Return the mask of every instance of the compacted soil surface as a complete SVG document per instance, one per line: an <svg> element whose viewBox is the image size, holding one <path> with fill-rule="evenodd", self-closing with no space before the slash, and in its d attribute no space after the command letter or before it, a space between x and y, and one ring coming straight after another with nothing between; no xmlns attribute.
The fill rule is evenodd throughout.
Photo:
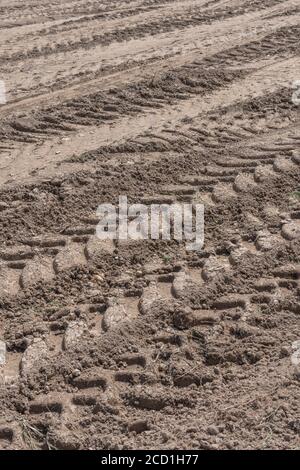
<svg viewBox="0 0 300 470"><path fill-rule="evenodd" d="M0 108L0 449L300 449L300 9L299 0L25 0L0 0L0 81L6 92ZM117 204L120 195L127 195L129 203L185 203L205 205L205 243L200 251L187 251L184 240L100 241L96 236L98 204Z"/></svg>

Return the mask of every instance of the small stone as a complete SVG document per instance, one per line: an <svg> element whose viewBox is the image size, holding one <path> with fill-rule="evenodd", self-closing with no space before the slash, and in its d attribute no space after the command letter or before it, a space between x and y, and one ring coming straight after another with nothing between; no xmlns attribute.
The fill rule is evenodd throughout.
<svg viewBox="0 0 300 470"><path fill-rule="evenodd" d="M172 286L172 292L175 298L185 297L183 296L185 295L187 290L188 282L190 279L186 273L185 271L181 271L177 273L176 272Z"/></svg>
<svg viewBox="0 0 300 470"><path fill-rule="evenodd" d="M290 356L291 353L289 348L287 346L283 346L280 351L280 357L282 358Z"/></svg>
<svg viewBox="0 0 300 470"><path fill-rule="evenodd" d="M236 177L236 178L233 185L234 189L238 192L240 192L244 193L254 191L257 186L251 174L241 174Z"/></svg>
<svg viewBox="0 0 300 470"><path fill-rule="evenodd" d="M53 263L51 258L43 258L37 257L32 260L29 260L26 265L22 272L21 279L20 277L20 282L23 288L29 287L40 281L45 282L50 282L54 277Z"/></svg>
<svg viewBox="0 0 300 470"><path fill-rule="evenodd" d="M39 362L42 359L46 358L49 353L49 349L44 339L40 338L35 338L26 350L23 356L21 363L21 370L23 374L29 373Z"/></svg>
<svg viewBox="0 0 300 470"><path fill-rule="evenodd" d="M249 252L248 251L245 247L237 247L231 251L229 258L230 263L235 266L237 266L241 261L244 255L245 255Z"/></svg>
<svg viewBox="0 0 300 470"><path fill-rule="evenodd" d="M63 348L66 350L73 346L77 343L79 339L83 334L86 326L84 322L82 321L74 321L69 324L64 336L63 343Z"/></svg>
<svg viewBox="0 0 300 470"><path fill-rule="evenodd" d="M20 288L20 275L18 270L10 269L9 268L0 266L0 295L3 296L11 296L16 295L18 291Z"/></svg>
<svg viewBox="0 0 300 470"><path fill-rule="evenodd" d="M217 435L218 433L219 435L219 430L216 426L212 425L208 427L207 430L208 434L209 434L213 436Z"/></svg>
<svg viewBox="0 0 300 470"><path fill-rule="evenodd" d="M2 211L8 209L9 205L6 203L2 201L0 201L0 211Z"/></svg>
<svg viewBox="0 0 300 470"><path fill-rule="evenodd" d="M284 224L282 228L282 236L288 240L295 240L300 238L300 223L297 219L296 221L292 221Z"/></svg>
<svg viewBox="0 0 300 470"><path fill-rule="evenodd" d="M227 258L221 257L212 256L206 260L203 267L202 274L203 279L207 282L212 281L223 275L230 270L230 266L229 262Z"/></svg>
<svg viewBox="0 0 300 470"><path fill-rule="evenodd" d="M76 244L70 245L60 252L57 255L53 263L54 269L57 274L66 270L72 269L79 266L86 264L86 259L82 248L80 244Z"/></svg>
<svg viewBox="0 0 300 470"><path fill-rule="evenodd" d="M139 305L139 309L140 313L145 315L150 314L153 308L157 303L162 301L162 297L161 296L156 282L155 281L151 281L149 285L144 289L142 297L140 298Z"/></svg>
<svg viewBox="0 0 300 470"><path fill-rule="evenodd" d="M169 441L171 437L170 434L166 433L167 432L163 432L161 433L162 441L165 443Z"/></svg>
<svg viewBox="0 0 300 470"><path fill-rule="evenodd" d="M111 328L116 326L120 323L129 319L129 314L126 309L124 305L120 304L117 300L114 300L110 299L110 304L108 308L104 314L102 322L102 326L104 331L108 331Z"/></svg>
<svg viewBox="0 0 300 470"><path fill-rule="evenodd" d="M130 424L129 423L128 430L131 432L141 433L149 429L149 425L147 420L139 420L135 421Z"/></svg>
<svg viewBox="0 0 300 470"><path fill-rule="evenodd" d="M89 240L86 246L85 252L88 259L97 264L102 262L104 256L113 254L115 250L115 248L113 240L102 240L100 239L96 236L92 236Z"/></svg>
<svg viewBox="0 0 300 470"><path fill-rule="evenodd" d="M271 234L268 230L262 230L257 233L257 238L255 244L257 249L263 251L268 251L274 248L274 247L278 245L278 239L276 236Z"/></svg>

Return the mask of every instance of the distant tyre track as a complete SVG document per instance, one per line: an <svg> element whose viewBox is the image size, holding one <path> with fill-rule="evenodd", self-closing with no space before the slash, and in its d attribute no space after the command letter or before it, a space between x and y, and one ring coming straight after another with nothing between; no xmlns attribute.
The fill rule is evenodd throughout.
<svg viewBox="0 0 300 470"><path fill-rule="evenodd" d="M99 124L107 120L115 120L119 114L129 114L141 112L144 106L158 108L177 99L187 99L193 94L203 93L207 89L214 90L219 86L216 81L219 73L206 67L217 67L217 63L223 63L225 67L235 67L241 63L246 63L265 56L270 57L270 51L274 54L283 54L299 55L299 26L281 29L260 41L250 43L240 47L233 48L206 59L194 63L173 71L173 76L167 74L160 79L156 77L150 84L150 94L149 90L149 82L143 82L128 87L123 90L110 92L102 95L96 94L83 99L64 104L61 112L57 111L53 112L49 109L41 115L35 113L25 124L27 119L11 123L12 131L7 127L2 127L2 138L29 141L35 141L34 134L46 134L51 130L68 130L68 124L75 124L86 125L94 123ZM224 83L228 82L225 74L236 78L247 72L232 72L224 72ZM177 85L168 83L169 80L173 81L177 74L179 80ZM27 136L23 139L23 133L32 134ZM67 108L67 115L63 110ZM281 43L277 42L282 38Z"/></svg>
<svg viewBox="0 0 300 470"><path fill-rule="evenodd" d="M174 70L150 81L146 81L119 89L112 90L108 92L98 94L64 103L60 110L51 108L23 119L18 119L10 124L11 131L5 124L2 133L2 139L25 141L35 141L38 134L47 135L47 133L72 130L72 125L90 125L94 123L99 124L106 121L114 121L123 114L132 115L142 112L146 108L161 109L165 104L188 99L191 95L203 94L223 86L243 74L239 72L207 70L200 66L195 66L192 73L184 69Z"/></svg>
<svg viewBox="0 0 300 470"><path fill-rule="evenodd" d="M70 52L82 47L88 49L97 45L107 45L113 42L118 42L127 41L132 38L139 38L152 34L171 31L175 29L183 29L190 26L208 23L233 16L231 7L226 6L224 9L213 9L211 13L201 14L198 13L198 7L194 9L189 9L185 12L176 15L163 21L148 21L139 25L122 29L115 32L107 33L103 35L97 33L93 38L86 37L72 43L66 44L52 43L40 49L36 48L24 53L18 52L12 55L5 55L0 56L0 63L12 62L24 60L28 58L39 57L43 57L61 52ZM253 11L259 8L260 10L262 5L255 2L246 10ZM271 4L268 1L266 7L270 7L282 2L282 0L273 0ZM240 10L236 8L234 14L237 15L244 13L244 6Z"/></svg>

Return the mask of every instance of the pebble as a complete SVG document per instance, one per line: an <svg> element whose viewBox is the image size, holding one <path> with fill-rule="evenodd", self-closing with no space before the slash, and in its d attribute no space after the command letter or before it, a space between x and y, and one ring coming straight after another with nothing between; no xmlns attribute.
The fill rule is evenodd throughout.
<svg viewBox="0 0 300 470"><path fill-rule="evenodd" d="M148 420L138 420L129 424L128 429L131 432L141 433L148 430L149 429L149 425L147 421Z"/></svg>
<svg viewBox="0 0 300 470"><path fill-rule="evenodd" d="M80 339L80 338L84 333L86 326L86 324L82 321L73 321L71 322L70 322L67 329L66 330L63 340L63 346L64 350L66 350L74 346Z"/></svg>
<svg viewBox="0 0 300 470"><path fill-rule="evenodd" d="M290 356L291 352L290 353L290 348L286 347L288 346L284 346L281 348L280 355L281 358Z"/></svg>
<svg viewBox="0 0 300 470"><path fill-rule="evenodd" d="M208 427L207 430L208 434L212 435L213 436L219 434L219 431L217 427L212 425Z"/></svg>

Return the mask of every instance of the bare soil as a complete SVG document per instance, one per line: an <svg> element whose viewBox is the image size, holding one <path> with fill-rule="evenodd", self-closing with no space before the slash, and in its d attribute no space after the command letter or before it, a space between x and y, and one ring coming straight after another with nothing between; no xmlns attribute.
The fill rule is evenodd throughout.
<svg viewBox="0 0 300 470"><path fill-rule="evenodd" d="M0 449L300 449L300 369L295 366L295 345L300 338L300 106L293 99L293 82L300 79L300 9L298 0L104 0L100 1L66 0L1 0L0 5L0 80L5 81L7 102L0 107ZM99 243L95 235L97 206L102 203L118 203L119 195L126 195L130 202L184 202L205 204L205 244L201 252L187 252L183 242L154 241Z"/></svg>

